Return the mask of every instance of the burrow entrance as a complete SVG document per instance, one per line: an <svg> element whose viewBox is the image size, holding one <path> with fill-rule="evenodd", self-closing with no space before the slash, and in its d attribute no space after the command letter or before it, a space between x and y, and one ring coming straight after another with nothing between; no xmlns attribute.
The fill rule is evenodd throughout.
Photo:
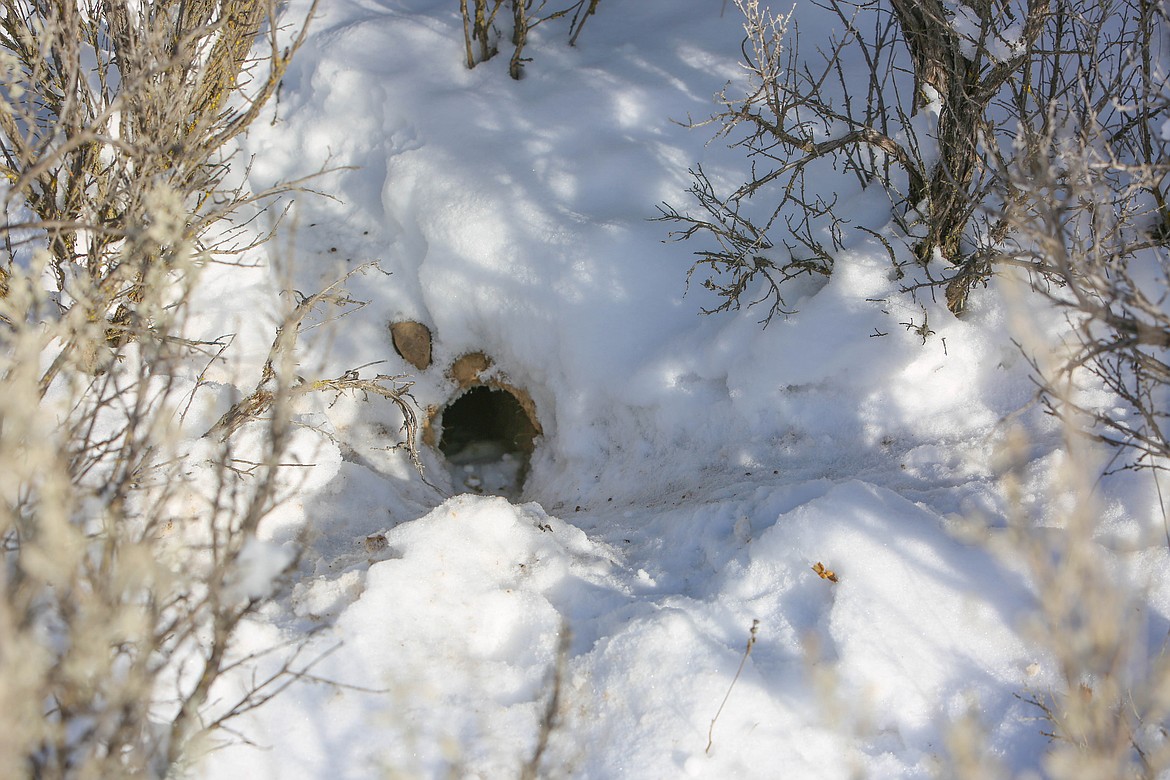
<svg viewBox="0 0 1170 780"><path fill-rule="evenodd" d="M430 408L424 432L424 441L437 449L444 457L456 490L499 495L515 499L521 492L537 437L542 433L534 403L526 391L511 384L499 373L486 378L480 377L491 365L491 360L481 353L472 353L457 360L448 373L461 391L443 406Z"/></svg>

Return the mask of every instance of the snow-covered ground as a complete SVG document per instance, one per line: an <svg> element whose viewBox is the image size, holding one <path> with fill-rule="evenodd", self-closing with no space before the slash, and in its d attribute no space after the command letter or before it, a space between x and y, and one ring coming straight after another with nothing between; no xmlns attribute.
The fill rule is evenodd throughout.
<svg viewBox="0 0 1170 780"><path fill-rule="evenodd" d="M468 71L458 4L452 0L325 0L276 102L245 140L254 188L332 168L311 186L334 197L297 196L294 238L270 245L292 260L298 289L309 291L368 261L382 268L351 278L350 295L370 303L312 341L299 371L327 377L379 360L370 371L414 374L413 396L423 410L458 395L445 369L464 354L481 350L507 382L530 393L542 428L522 492L515 500L463 491L435 449L424 449L428 486L394 445L402 418L381 400L320 398L301 421L322 431L303 488L261 531L280 545L310 542L287 595L244 627L239 653L305 640L313 675L242 719L197 770L205 778L516 777L533 755L553 690L559 706L539 775L591 778L929 777L943 764L949 725L973 713L986 731L987 749L1018 771L1035 766L1046 745L1036 708L1016 696L1054 684L1053 661L1025 629L1036 596L1012 556L959 531L978 521L998 527L1005 509L995 470L1009 422L1029 433L1024 501L1045 524L1046 475L1061 459L1058 430L1035 408L1028 366L1014 342L1020 318L997 291L977 291L962 321L928 298L901 293L882 245L861 230L850 233L827 283L795 282L789 302L798 312L761 328L757 309L700 317L716 300L686 277L692 246L664 241L669 226L651 220L660 201L687 208L688 167L701 163L714 181L736 181L748 164L704 129L688 130L677 121L710 115L713 94L739 74L741 19L723 0L604 0L572 48L562 21L534 31L524 80L507 78L507 52ZM1149 635L1165 635L1170 614L1164 538L1151 492L1133 477L1101 483L1103 542L1120 569L1150 574ZM257 272L254 286L207 289L207 328L222 332L233 317L243 345L268 343L271 321L254 315L276 283ZM816 184L847 199L838 209L876 230L890 230L881 197L859 192L851 177L824 175ZM394 353L388 323L422 321L434 332L433 366L418 373ZM797 6L807 49L826 34L819 16ZM1030 329L1041 340L1058 331L1059 320L1029 306ZM309 3L292 0L288 17L299 18Z"/></svg>

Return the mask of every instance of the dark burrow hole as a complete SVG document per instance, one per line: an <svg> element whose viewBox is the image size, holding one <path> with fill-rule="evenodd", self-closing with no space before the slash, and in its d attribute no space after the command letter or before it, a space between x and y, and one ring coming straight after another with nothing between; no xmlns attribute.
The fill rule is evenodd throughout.
<svg viewBox="0 0 1170 780"><path fill-rule="evenodd" d="M457 489L512 497L518 494L526 474L537 431L532 421L517 398L507 390L483 386L471 387L443 410L441 422L442 432L438 448L448 460L448 466Z"/></svg>

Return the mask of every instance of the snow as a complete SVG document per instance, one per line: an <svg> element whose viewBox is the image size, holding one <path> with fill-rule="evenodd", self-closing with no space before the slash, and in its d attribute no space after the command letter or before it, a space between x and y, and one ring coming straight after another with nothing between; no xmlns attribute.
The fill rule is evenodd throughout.
<svg viewBox="0 0 1170 780"><path fill-rule="evenodd" d="M306 399L292 457L301 465L277 514L265 521L238 592L254 596L305 542L287 594L248 623L237 654L304 643L297 658L315 660L310 677L241 719L191 773L202 778L514 777L533 754L548 698L557 684L562 698L541 775L577 777L929 777L942 765L948 725L972 712L988 731L988 749L1018 770L1035 768L1045 745L1032 708L1015 695L1053 683L1052 661L1023 631L1036 596L1017 563L960 531L972 520L1003 525L998 459L1010 419L1029 434L1027 497L1040 504L1059 435L1036 408L1007 295L972 293L971 311L960 321L937 302L902 292L882 246L866 233L850 232L828 282L794 282L791 314L762 329L756 308L702 318L714 299L684 278L694 246L665 242L667 227L651 220L658 202L687 205L688 167L700 162L715 181L736 181L747 165L702 130L686 130L675 121L707 116L724 81L739 78L740 22L729 3L606 0L571 49L555 22L534 31L524 80L508 79L506 54L467 70L458 5L450 0L332 0L323 4L274 104L244 141L253 189L327 169L311 186L333 197L296 196L294 242L276 242L284 254L243 281L210 270L195 329L238 333L246 365L208 372L219 406L192 413L213 421L266 352L285 266L291 264L297 290L314 290L361 263L377 260L382 270L354 276L347 289L370 304L306 341L299 371L311 380L381 360L379 373L412 373L419 408L447 403L457 391L443 370L465 352L484 351L507 380L531 393L543 428L523 491L509 498L456 491L461 468L426 448L427 485L394 446L402 417L380 399ZM1161 595L1149 619L1165 629L1169 600L1148 486L1133 481L1102 498L1135 568ZM387 324L404 318L422 321L434 331L434 366L418 373L393 353ZM859 223L889 235L889 217L862 192L850 212ZM1060 318L1038 309L1027 314L1041 344L1060 335ZM798 6L796 16L811 47L823 18ZM511 465L470 474L484 487ZM826 180L817 185L856 193L855 182ZM562 632L568 632L563 675L556 682ZM292 0L288 18L300 18L309 3ZM836 583L816 575L817 562L837 573ZM744 662L750 629L759 620L757 640Z"/></svg>
<svg viewBox="0 0 1170 780"><path fill-rule="evenodd" d="M994 20L989 19L986 26L975 10L961 3L947 2L950 25L960 39L961 53L970 60L978 60L981 53L985 53L995 62L1002 63L1022 54L1025 47L1022 28L1018 23L1009 24L997 30Z"/></svg>

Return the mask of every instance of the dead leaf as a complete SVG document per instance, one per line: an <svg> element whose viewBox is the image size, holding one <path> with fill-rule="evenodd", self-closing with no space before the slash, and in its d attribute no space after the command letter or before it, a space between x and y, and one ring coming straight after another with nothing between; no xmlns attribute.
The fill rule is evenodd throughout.
<svg viewBox="0 0 1170 780"><path fill-rule="evenodd" d="M818 561L811 568L820 578L828 580L834 583L838 583L838 578L835 572L825 567L822 563Z"/></svg>

